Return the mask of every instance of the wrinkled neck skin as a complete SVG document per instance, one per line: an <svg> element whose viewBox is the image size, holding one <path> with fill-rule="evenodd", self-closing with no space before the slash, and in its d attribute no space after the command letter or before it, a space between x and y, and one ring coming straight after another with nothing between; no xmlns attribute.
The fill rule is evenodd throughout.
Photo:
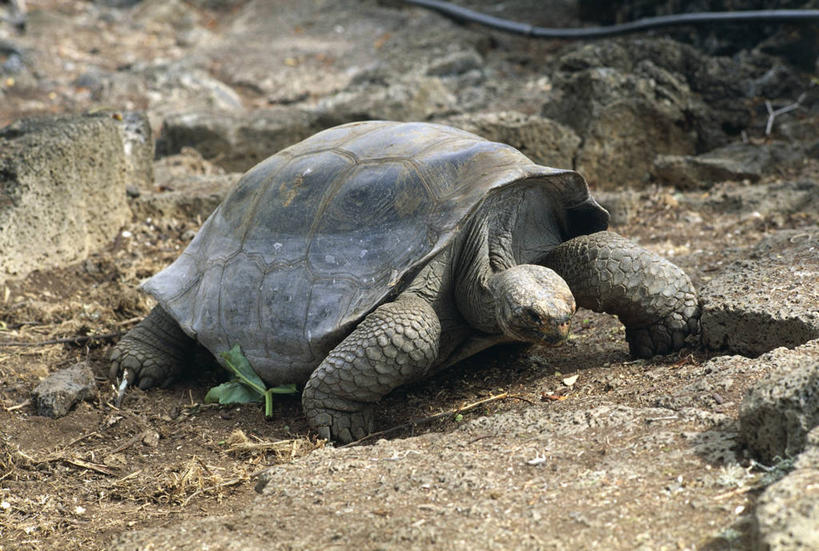
<svg viewBox="0 0 819 551"><path fill-rule="evenodd" d="M498 279L498 274L517 264L512 251L512 230L523 198L523 194L509 194L505 197L488 199L473 217L469 229L464 233L456 260L455 275L455 299L458 309L472 327L488 334L499 334L503 332L499 325L496 310L495 289Z"/></svg>

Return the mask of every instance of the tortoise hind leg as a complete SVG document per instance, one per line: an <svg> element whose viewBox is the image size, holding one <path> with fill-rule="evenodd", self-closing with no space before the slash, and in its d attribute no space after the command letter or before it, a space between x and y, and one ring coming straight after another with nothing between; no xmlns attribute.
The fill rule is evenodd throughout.
<svg viewBox="0 0 819 551"><path fill-rule="evenodd" d="M553 269L566 280L579 306L600 312L615 314L626 327L626 336L632 356L645 358L658 354L666 354L680 349L687 337L698 333L700 310L696 292L689 278L680 268L663 258L612 232L602 231L593 234L580 236L562 243L545 258L545 265Z"/></svg>
<svg viewBox="0 0 819 551"><path fill-rule="evenodd" d="M149 315L123 337L110 353L109 378L115 379L121 376L127 368L129 379L143 389L159 385L166 386L175 380L196 349L196 342L185 334L174 319L158 306L151 311Z"/></svg>

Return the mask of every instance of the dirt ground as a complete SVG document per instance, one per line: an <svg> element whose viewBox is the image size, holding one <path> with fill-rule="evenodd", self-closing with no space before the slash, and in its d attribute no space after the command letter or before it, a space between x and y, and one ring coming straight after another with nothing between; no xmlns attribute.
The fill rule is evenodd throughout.
<svg viewBox="0 0 819 551"><path fill-rule="evenodd" d="M203 405L203 396L222 374L213 372L197 373L192 383L146 392L132 390L119 408L113 406L114 388L106 378L106 355L116 338L149 311L150 303L135 290L139 282L175 258L195 221L159 224L136 222L129 227L132 237L119 239L84 262L54 270L39 271L0 290L0 334L4 343L0 350L0 484L2 549L106 549L114 539L135 527L170 526L186 519L207 517L240 508L255 495L256 475L273 465L287 463L324 445L308 430L296 397L281 397L272 420L266 421L260 406L218 407ZM379 405L378 431L445 412L452 412L432 422L391 432L388 438L399 438L430 431L454 431L463 420L526 408L576 413L601 402L637 407L650 406L699 377L693 373L709 357L700 350L686 350L675 356L647 361L629 361L622 326L611 317L581 310L575 318L572 338L563 348L544 351L513 345L486 352L426 382L393 393ZM683 208L672 190L655 189L643 193L633 223L617 230L683 265L699 284L733 258L732 251L756 242L772 227L798 228L817 220L809 214L782 220L701 212L704 224L690 224L692 212ZM28 393L44 375L79 361L88 361L97 375L100 393L97 400L80 404L70 415L56 420L33 415ZM754 382L751 376L715 399L715 412L733 417L745 389ZM679 526L690 526L686 544L704 545L698 510L691 509L692 518L679 518ZM747 507L754 494L741 492L721 498L720 507ZM503 394L508 395L458 415L459 408ZM817 167L814 163L800 169L802 177L816 177ZM581 374L580 382L568 387L561 381L572 374ZM561 496L562 506L572 510L572 495ZM638 500L645 488L635 484L631 498ZM650 434L651 424L641 429Z"/></svg>
<svg viewBox="0 0 819 551"><path fill-rule="evenodd" d="M259 494L272 466L288 466L326 446L308 429L297 397L280 397L269 421L258 406L222 407L203 404L203 396L224 374L206 370L171 388L129 392L119 408L112 403L116 391L107 377L107 355L119 336L147 314L153 304L136 290L139 283L175 259L202 220L148 220L135 218L105 249L74 265L40 270L0 287L0 551L23 549L106 549L132 530L171 527L245 509ZM763 475L728 442L725 457L706 456L682 464L672 472L657 472L652 455L637 446L662 433L685 434L735 418L741 398L756 376L750 375L700 397L714 417L697 422L653 417L636 425L626 436L610 442L605 427L575 443L578 455L562 457L548 476L567 521L548 525L553 537L583 549L608 541L608 548L637 549L651 531L663 532L668 549L741 549L748 546L748 516L758 492L754 484ZM548 351L510 345L483 353L427 381L395 391L378 405L377 426L391 442L422 434L455 434L467 423L515 413L571 418L602 404L635 408L655 408L703 378L701 367L712 355L696 348L648 361L630 361L622 327L613 317L581 310L575 318L569 343ZM668 257L688 271L698 288L770 231L818 224L819 213L765 214L714 210L708 200L750 184L728 181L708 191L683 193L656 186L640 192L630 223L613 229ZM24 98L9 90L0 114L0 125L31 112L82 110L93 102L89 91L69 85L90 57L113 70L130 59L133 42L121 42L110 26L88 26L53 45L61 55L43 61L42 71L62 74L50 92ZM47 374L86 360L97 376L99 395L59 420L35 416L30 401L30 390ZM583 517L604 494L578 490L571 478L588 474L605 454L623 454L623 461L656 474L645 483L615 479L620 519L591 524ZM130 28L129 41L146 40L143 56L184 54L166 27ZM819 179L819 161L807 160L757 184ZM372 511L374 527L386 517L412 519L435 510L428 503L408 502L388 513ZM304 522L289 529L320 541L334 541L323 524ZM349 481L344 491L349 502L367 502L369 489L364 478ZM85 2L65 2L50 18L82 17ZM346 534L343 545L378 549L368 534ZM483 467L491 472L507 470L507 460L486 452ZM660 447L670 455L691 445L679 437ZM695 495L691 504L673 502L675 493L686 485ZM409 548L435 547L436 543L407 535ZM359 444L380 454L375 437ZM56 2L30 1L30 8L54 7ZM503 503L514 490L508 489L491 498ZM200 25L218 30L218 20L205 18ZM131 108L145 108L144 100L136 97ZM457 464L458 456L443 458ZM76 64L56 63L71 58Z"/></svg>

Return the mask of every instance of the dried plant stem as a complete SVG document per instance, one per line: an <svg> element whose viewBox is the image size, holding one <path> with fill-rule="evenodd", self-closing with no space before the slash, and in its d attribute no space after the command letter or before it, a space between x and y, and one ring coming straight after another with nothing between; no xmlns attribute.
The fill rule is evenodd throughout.
<svg viewBox="0 0 819 551"><path fill-rule="evenodd" d="M71 337L59 338L36 342L11 341L9 342L0 342L0 347L35 347L62 344L80 344L91 341L104 341L116 339L123 334L120 332L95 335L79 335Z"/></svg>
<svg viewBox="0 0 819 551"><path fill-rule="evenodd" d="M505 392L466 405L462 407L450 410L429 416L411 420L408 422L377 432L368 435L358 440L339 446L340 448L349 447L360 443L370 439L380 437L401 430L429 423L440 419L454 416L463 413L492 402L510 398L522 400L531 403L531 401L521 396Z"/></svg>

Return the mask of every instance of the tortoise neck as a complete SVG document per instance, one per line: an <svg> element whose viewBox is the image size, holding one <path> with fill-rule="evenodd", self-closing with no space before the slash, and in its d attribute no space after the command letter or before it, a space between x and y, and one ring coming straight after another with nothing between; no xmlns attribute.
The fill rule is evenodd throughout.
<svg viewBox="0 0 819 551"><path fill-rule="evenodd" d="M454 294L457 307L469 324L476 329L489 334L500 334L501 330L498 321L493 283L497 275L515 264L510 250L511 234L498 233L492 232L492 217L477 214L465 235L456 257L454 274L455 282Z"/></svg>

